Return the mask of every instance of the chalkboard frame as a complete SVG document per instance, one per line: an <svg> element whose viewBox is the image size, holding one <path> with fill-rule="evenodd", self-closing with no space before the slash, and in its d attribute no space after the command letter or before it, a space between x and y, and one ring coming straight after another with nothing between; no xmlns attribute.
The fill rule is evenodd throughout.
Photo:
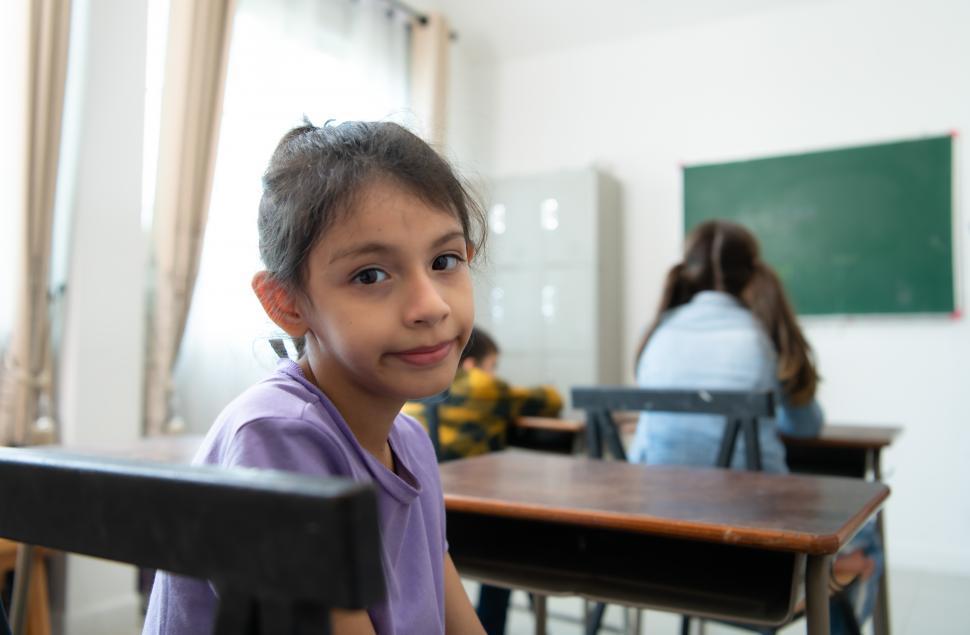
<svg viewBox="0 0 970 635"><path fill-rule="evenodd" d="M763 259L774 267L783 280L797 312L802 315L853 315L952 314L957 308L954 184L954 134L718 163L683 165L683 215L685 233L698 223L711 218L724 218L745 224L760 239Z"/></svg>

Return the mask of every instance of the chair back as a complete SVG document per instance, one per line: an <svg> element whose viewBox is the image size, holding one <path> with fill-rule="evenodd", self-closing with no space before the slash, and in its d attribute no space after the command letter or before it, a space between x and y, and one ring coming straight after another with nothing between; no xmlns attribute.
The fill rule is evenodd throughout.
<svg viewBox="0 0 970 635"><path fill-rule="evenodd" d="M602 458L604 441L615 458L625 460L626 456L617 427L610 413L616 410L722 415L726 420L716 462L717 467L729 468L738 436L744 433L746 466L750 470L762 470L758 426L758 418L773 417L775 412L774 395L771 391L757 392L706 390L664 390L606 386L602 387L574 387L571 392L573 406L587 411L587 451L590 457Z"/></svg>
<svg viewBox="0 0 970 635"><path fill-rule="evenodd" d="M0 537L212 581L221 598L214 632L220 635L234 634L328 632L330 608L363 609L384 598L376 497L371 486L344 479L329 479L265 470L224 469L211 466L178 466L74 455L55 450L0 448Z"/></svg>

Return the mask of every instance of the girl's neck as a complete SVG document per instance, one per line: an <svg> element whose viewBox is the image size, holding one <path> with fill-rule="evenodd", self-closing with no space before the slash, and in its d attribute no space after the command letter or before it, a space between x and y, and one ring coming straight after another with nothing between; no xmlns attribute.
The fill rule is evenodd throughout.
<svg viewBox="0 0 970 635"><path fill-rule="evenodd" d="M389 469L394 471L393 455L388 440L391 428L403 404L395 400L380 400L366 394L358 386L334 384L333 379L337 375L324 372L319 363L315 364L309 352L298 361L301 369L308 380L319 388L331 401L344 419L359 444ZM331 378L330 382L320 380L322 378Z"/></svg>

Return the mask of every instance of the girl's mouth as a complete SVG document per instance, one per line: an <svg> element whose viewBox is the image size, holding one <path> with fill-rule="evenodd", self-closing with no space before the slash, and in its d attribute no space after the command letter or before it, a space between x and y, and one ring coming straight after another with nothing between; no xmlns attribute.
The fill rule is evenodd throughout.
<svg viewBox="0 0 970 635"><path fill-rule="evenodd" d="M439 363L447 357L455 344L453 339L428 347L421 347L394 353L391 354L409 365L417 366L427 366Z"/></svg>

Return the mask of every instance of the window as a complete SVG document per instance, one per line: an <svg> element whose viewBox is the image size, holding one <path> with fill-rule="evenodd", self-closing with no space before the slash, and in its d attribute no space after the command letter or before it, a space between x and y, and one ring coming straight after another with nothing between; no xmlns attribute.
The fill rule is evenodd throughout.
<svg viewBox="0 0 970 635"><path fill-rule="evenodd" d="M27 41L26 33L27 3L14 3L0 25L0 85L13 88L6 94L15 97L0 100L0 138L11 141L0 145L0 204L0 355L5 350L14 319L15 301L20 273L22 252L21 239L21 204L23 195L24 161L24 129L26 100L21 98L27 89L26 65Z"/></svg>
<svg viewBox="0 0 970 635"><path fill-rule="evenodd" d="M263 170L280 137L307 116L317 126L330 119L393 119L408 126L407 95L409 31L406 17L390 10L385 2L362 0L241 0L234 24L215 177L201 264L176 373L176 412L185 418L190 429L204 431L228 402L273 367L275 357L266 340L279 332L265 315L250 288L251 277L260 267L256 222Z"/></svg>

